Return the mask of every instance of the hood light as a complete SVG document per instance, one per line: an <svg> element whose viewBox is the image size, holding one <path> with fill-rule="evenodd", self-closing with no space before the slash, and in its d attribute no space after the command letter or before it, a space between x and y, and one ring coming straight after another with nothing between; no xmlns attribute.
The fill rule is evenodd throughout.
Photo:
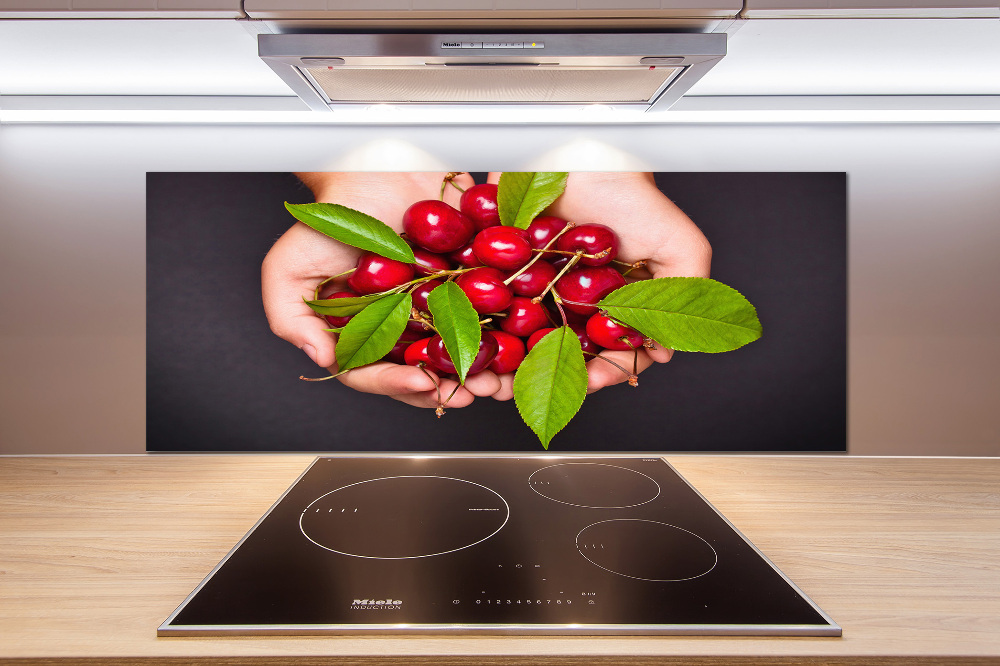
<svg viewBox="0 0 1000 666"><path fill-rule="evenodd" d="M241 124L382 125L411 124L442 125L563 125L612 124L616 125L735 124L937 123L1000 123L1000 95L995 104L981 102L966 108L934 108L933 100L917 101L908 108L865 108L860 104L850 108L796 108L793 103L785 107L755 108L749 102L744 109L734 105L717 105L705 101L713 98L687 98L667 112L645 113L640 109L619 108L598 104L557 108L491 107L435 107L376 104L328 113L244 108L160 109L136 108L88 108L77 98L74 103L79 108L31 108L32 104L9 105L0 109L0 124L31 123L92 124Z"/></svg>

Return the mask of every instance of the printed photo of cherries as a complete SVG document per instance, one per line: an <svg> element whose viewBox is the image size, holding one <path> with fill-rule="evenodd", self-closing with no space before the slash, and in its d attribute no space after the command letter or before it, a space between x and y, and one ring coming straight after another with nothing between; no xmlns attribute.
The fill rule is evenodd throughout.
<svg viewBox="0 0 1000 666"><path fill-rule="evenodd" d="M402 217L405 239L413 250L416 262L407 264L369 252L362 255L347 281L351 291L320 293L322 299L354 297L388 291L419 278L412 290L413 312L402 337L385 358L390 361L431 368L437 373L454 374L456 370L439 335L435 333L427 307L427 295L445 279L453 278L478 313L492 319L482 324L484 332L479 354L469 369L470 375L487 368L508 372L516 371L526 356L528 340L540 329L554 330L560 323L553 290L558 284L561 306L589 317L574 326L583 348L595 356L603 349L637 350L651 342L639 332L598 313L594 304L613 290L626 284L625 274L643 264L616 262L619 240L612 228L599 224L574 225L567 220L550 216L539 217L524 229L500 224L496 184L478 184L462 193L460 210L438 200L415 201ZM331 327L344 327L351 317L326 315ZM560 269L551 262L562 259ZM499 335L503 341L502 347L495 342Z"/></svg>
<svg viewBox="0 0 1000 666"><path fill-rule="evenodd" d="M285 205L297 219L334 239L363 250L353 268L320 281L308 305L329 324L329 332L336 337L337 366L328 377L302 378L315 382L340 376L356 368L383 361L419 368L437 387L437 415L441 417L458 388L479 372L513 373L513 395L521 416L545 447L578 411L587 393L587 362L597 359L614 367L631 386L637 386L641 354L659 344L662 349L715 352L732 350L759 338L761 330L755 309L742 295L725 285L703 277L649 277L646 259L623 261L619 256L621 241L615 230L603 223L565 219L546 211L564 193L569 173L501 173L498 183L475 184L465 190L453 181L459 172L445 175L439 197L413 201L402 214L400 234L384 221L334 203ZM443 201L448 187L462 191L458 208ZM442 377L458 382L450 394L440 388Z"/></svg>

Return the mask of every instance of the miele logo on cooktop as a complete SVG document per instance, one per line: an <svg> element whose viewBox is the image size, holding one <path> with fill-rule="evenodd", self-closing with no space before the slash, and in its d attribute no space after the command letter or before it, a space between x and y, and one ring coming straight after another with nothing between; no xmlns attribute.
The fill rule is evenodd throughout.
<svg viewBox="0 0 1000 666"><path fill-rule="evenodd" d="M388 599L354 599L351 605L351 610L400 610L403 602L399 600Z"/></svg>

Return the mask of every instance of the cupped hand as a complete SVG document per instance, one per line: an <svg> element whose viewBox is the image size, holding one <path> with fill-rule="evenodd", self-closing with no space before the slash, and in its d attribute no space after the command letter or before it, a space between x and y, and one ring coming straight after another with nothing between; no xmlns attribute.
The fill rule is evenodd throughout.
<svg viewBox="0 0 1000 666"><path fill-rule="evenodd" d="M618 259L628 263L647 260L645 271L632 274L647 277L709 277L712 253L710 243L690 218L658 189L651 173L599 172L574 172L569 175L564 193L543 213L569 220L578 225L592 223L602 224L613 229L620 239ZM674 353L654 343L653 348L640 350L636 359L632 351L604 351L600 354L631 371L634 361L640 373L654 362L667 363ZM589 393L627 380L629 375L606 361L595 358L587 363ZM502 390L494 396L504 400L512 395L513 376L501 375ZM499 173L490 173L489 182L498 182Z"/></svg>
<svg viewBox="0 0 1000 666"><path fill-rule="evenodd" d="M320 233L297 221L271 248L262 263L262 293L265 312L273 333L304 351L315 363L333 373L337 371L334 337L325 329L330 326L303 302L303 297L311 299L318 284L329 277L343 273L354 267L361 252ZM317 202L336 203L367 213L401 233L403 212L416 201L439 198L444 173L329 173L296 174L312 191ZM502 388L495 374L487 372L469 378L464 387L449 379L440 379L415 367L385 362L378 362L351 370L338 377L342 383L358 391L385 395L418 407L435 408L440 403L434 381L439 381L441 397L445 399L455 391L447 406L464 407L477 397L493 395ZM445 201L457 208L460 191L450 186L445 189ZM471 177L463 174L454 181L465 189L473 184Z"/></svg>

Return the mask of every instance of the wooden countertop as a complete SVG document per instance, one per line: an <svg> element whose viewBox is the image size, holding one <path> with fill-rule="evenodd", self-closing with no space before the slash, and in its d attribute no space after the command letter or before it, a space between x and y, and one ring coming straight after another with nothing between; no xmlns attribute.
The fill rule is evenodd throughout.
<svg viewBox="0 0 1000 666"><path fill-rule="evenodd" d="M692 663L696 664L853 663L1000 663L1000 458L871 458L823 456L670 456L669 461L809 596L843 627L843 638L635 637L322 637L158 638L155 630L306 467L313 455L170 455L66 457L0 457L0 662L189 663L473 663L478 665L528 663Z"/></svg>

